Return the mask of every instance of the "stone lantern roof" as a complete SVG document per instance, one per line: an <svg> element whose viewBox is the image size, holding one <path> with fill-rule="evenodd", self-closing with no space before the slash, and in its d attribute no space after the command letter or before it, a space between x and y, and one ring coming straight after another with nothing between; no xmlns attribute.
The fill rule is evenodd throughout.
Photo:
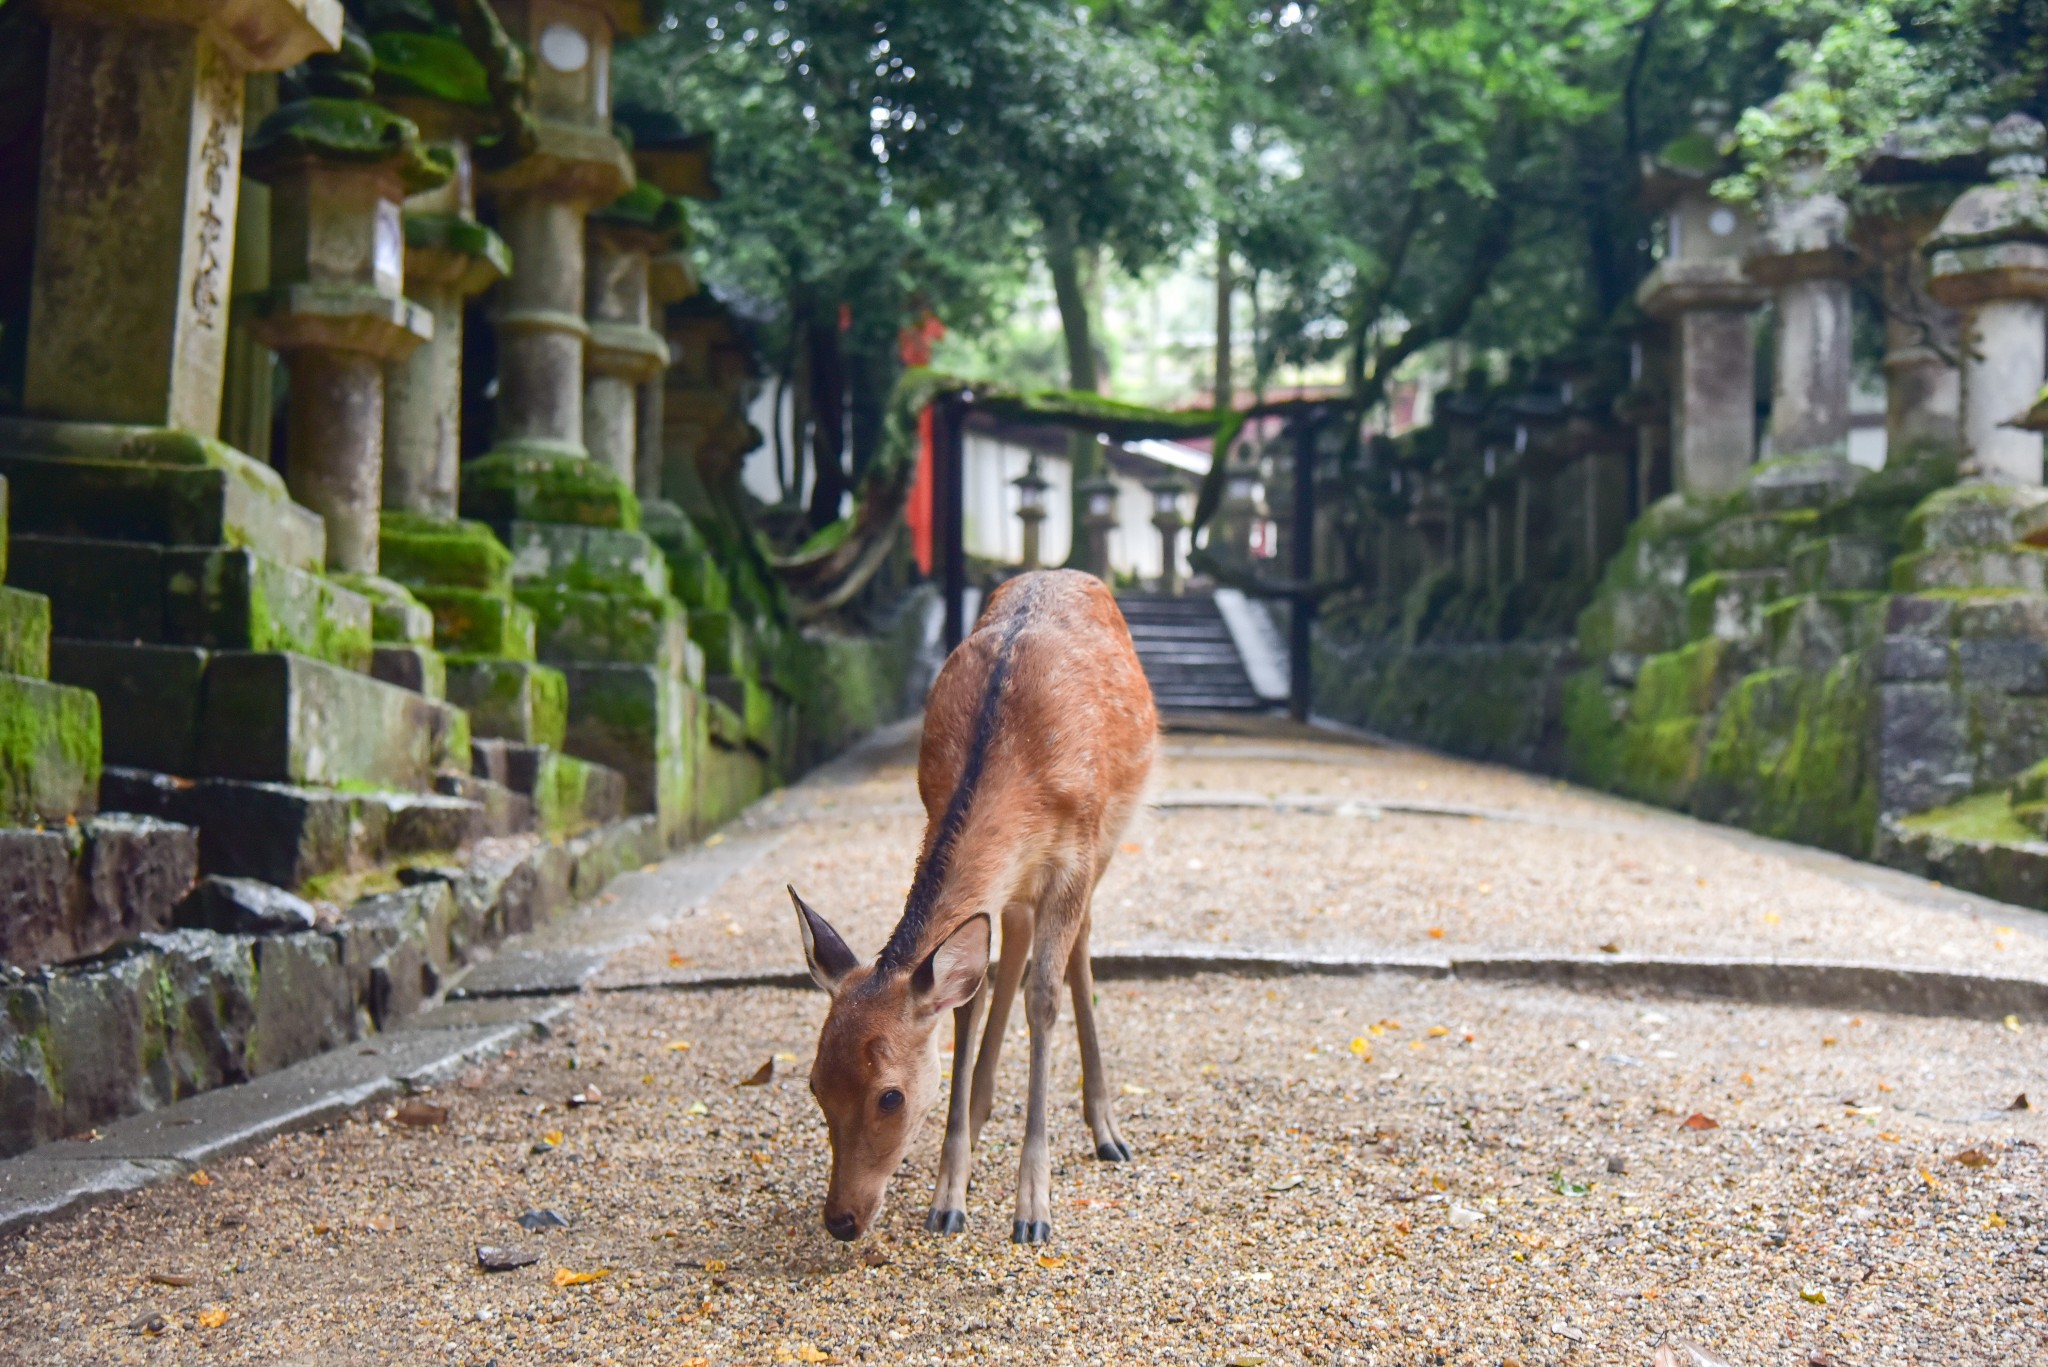
<svg viewBox="0 0 2048 1367"><path fill-rule="evenodd" d="M1713 101L1696 102L1694 128L1644 158L1642 199L1646 207L1663 215L1667 225L1666 255L1638 288L1635 300L1650 315L1666 319L1692 308L1748 308L1762 302L1762 288L1745 274L1744 260L1756 238L1754 216L1746 209L1714 199L1712 182L1733 168L1726 131L1727 105Z"/></svg>
<svg viewBox="0 0 2048 1367"><path fill-rule="evenodd" d="M451 163L437 156L423 143L414 122L370 101L375 61L370 44L353 29L345 31L338 52L317 55L308 61L300 84L304 95L280 106L257 127L244 146L245 173L261 181L273 180L295 165L313 162L389 172L408 195L445 184L455 171Z"/></svg>
<svg viewBox="0 0 2048 1367"><path fill-rule="evenodd" d="M1942 302L1957 308L1988 299L2048 296L2048 189L2041 182L2048 136L2039 122L2024 114L2012 114L1994 126L1989 141L1991 183L1973 187L1954 202L1923 246L1931 261L1930 291Z"/></svg>

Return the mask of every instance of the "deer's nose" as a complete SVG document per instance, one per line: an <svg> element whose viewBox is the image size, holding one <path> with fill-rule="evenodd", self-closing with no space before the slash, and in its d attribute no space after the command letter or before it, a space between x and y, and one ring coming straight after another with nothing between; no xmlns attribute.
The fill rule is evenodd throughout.
<svg viewBox="0 0 2048 1367"><path fill-rule="evenodd" d="M848 1212L824 1217L824 1222L829 1233L837 1240L849 1242L857 1238L860 1232L859 1223L856 1217Z"/></svg>

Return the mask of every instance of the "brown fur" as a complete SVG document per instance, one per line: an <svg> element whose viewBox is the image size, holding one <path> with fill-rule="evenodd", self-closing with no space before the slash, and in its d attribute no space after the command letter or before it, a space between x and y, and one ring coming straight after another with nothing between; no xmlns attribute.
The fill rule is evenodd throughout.
<svg viewBox="0 0 2048 1367"><path fill-rule="evenodd" d="M1047 1053L1062 980L1073 992L1084 1069L1084 1110L1101 1158L1129 1157L1113 1123L1095 1032L1087 944L1090 897L1146 787L1158 741L1153 700L1114 598L1096 578L1068 570L1019 575L993 593L975 630L950 656L928 697L918 787L929 818L911 903L878 965L858 965L830 927L798 900L800 927L814 975L832 994L811 1080L829 1129L834 1164L823 1217L836 1236L854 1238L875 1219L887 1182L939 1095L938 1024L949 1009L955 1024L954 1082L946 1146L928 1226L950 1232L961 1227L971 1152L992 1103L994 1068L1027 955L1037 964L1025 1001L1032 1032L1031 1084L1012 1238L1035 1243L1049 1234L1049 1163L1045 1135ZM1002 951L992 990L984 980L992 924L1001 923ZM976 730L982 734L977 783L948 821L962 776L976 770ZM984 1008L989 1016L978 1056L970 1046ZM902 1092L901 1106L885 1111L881 1101L891 1089ZM989 682L1003 671L991 715Z"/></svg>

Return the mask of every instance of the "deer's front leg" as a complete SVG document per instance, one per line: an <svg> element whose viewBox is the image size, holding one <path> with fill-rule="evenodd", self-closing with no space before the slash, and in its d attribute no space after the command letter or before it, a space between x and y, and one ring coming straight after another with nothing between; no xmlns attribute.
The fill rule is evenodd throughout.
<svg viewBox="0 0 2048 1367"><path fill-rule="evenodd" d="M1108 1085L1102 1061L1093 1000L1093 980L1085 927L1070 953L1067 975L1073 1001L1082 1072L1084 1117L1090 1129L1097 1158L1104 1161L1129 1161L1133 1154L1116 1129Z"/></svg>
<svg viewBox="0 0 2048 1367"><path fill-rule="evenodd" d="M1012 1242L1034 1244L1050 1239L1050 1169L1048 1135L1049 1058L1059 1011L1059 996L1064 975L1048 968L1067 962L1079 929L1079 916L1085 914L1085 900L1057 908L1055 915L1041 916L1033 951L1034 969L1025 988L1026 1017L1030 1032L1030 1060L1025 1136L1021 1151ZM1081 883L1079 899L1085 899L1088 884Z"/></svg>
<svg viewBox="0 0 2048 1367"><path fill-rule="evenodd" d="M990 996L987 982L969 1003L955 1009L955 1035L953 1069L945 1138L934 1198L925 1222L927 1230L948 1235L960 1232L966 1224L965 1202L972 1160L972 1138L968 1121L976 1028Z"/></svg>

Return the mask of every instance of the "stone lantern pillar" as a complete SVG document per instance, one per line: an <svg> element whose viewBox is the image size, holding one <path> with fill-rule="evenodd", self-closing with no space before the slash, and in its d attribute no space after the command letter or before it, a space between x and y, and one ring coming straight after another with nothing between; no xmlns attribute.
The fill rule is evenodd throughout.
<svg viewBox="0 0 2048 1367"><path fill-rule="evenodd" d="M1084 500L1083 526L1086 537L1086 571L1106 581L1111 578L1109 538L1117 523L1118 490L1115 481L1106 474L1082 481L1078 491Z"/></svg>
<svg viewBox="0 0 2048 1367"><path fill-rule="evenodd" d="M1756 457L1753 316L1765 293L1743 270L1756 234L1753 220L1744 209L1714 199L1710 186L1724 168L1718 111L1706 106L1695 128L1646 161L1645 200L1665 215L1665 257L1637 290L1636 301L1650 316L1671 322L1675 345L1672 416L1673 478L1679 491L1715 495L1739 487Z"/></svg>
<svg viewBox="0 0 2048 1367"><path fill-rule="evenodd" d="M499 353L498 449L511 454L582 458L586 454L583 398L587 339L585 218L589 211L626 193L636 183L627 153L610 131L609 56L623 14L606 5L575 0L512 0L498 8L509 35L535 55L529 78L537 127L532 148L507 165L489 167L485 185L497 202L499 225L516 262L495 318Z"/></svg>
<svg viewBox="0 0 2048 1367"><path fill-rule="evenodd" d="M1888 465L1908 461L1925 452L1955 453L1961 442L1960 317L1955 310L1936 301L1928 290L1929 261L1920 248L1953 200L1984 175L1983 126L1915 124L1887 136L1863 169L1853 231L1859 251L1876 266L1885 311Z"/></svg>
<svg viewBox="0 0 2048 1367"><path fill-rule="evenodd" d="M1010 483L1018 492L1018 516L1022 531L1022 568L1033 571L1041 567L1041 537L1042 525L1047 515L1046 496L1050 483L1042 476L1036 452L1025 472Z"/></svg>
<svg viewBox="0 0 2048 1367"><path fill-rule="evenodd" d="M663 467L666 456L666 399L668 387L664 371L660 371L639 387L637 396L634 489L644 502L663 498ZM666 321L668 307L694 296L701 287L687 253L679 249L659 254L649 262L649 297L654 319ZM671 366L676 353L670 348Z"/></svg>
<svg viewBox="0 0 2048 1367"><path fill-rule="evenodd" d="M1153 524L1160 534L1162 559L1159 591L1166 596L1178 596L1182 590L1179 572L1179 535L1186 523L1180 504L1187 485L1176 475L1169 472L1146 485L1154 500Z"/></svg>
<svg viewBox="0 0 2048 1367"><path fill-rule="evenodd" d="M1843 200L1830 193L1793 191L1771 205L1766 226L1752 247L1746 263L1747 276L1775 293L1776 329L1770 432L1774 456L1822 455L1846 458L1848 449L1852 313L1850 281L1858 263L1849 241L1849 211ZM1810 170L1799 179L1811 181Z"/></svg>
<svg viewBox="0 0 2048 1367"><path fill-rule="evenodd" d="M660 375L671 359L666 340L651 327L650 265L653 257L673 245L682 223L680 205L650 183L641 181L627 194L588 218L586 292L590 340L585 352L584 440L592 459L609 469L630 487L637 483L639 390Z"/></svg>
<svg viewBox="0 0 2048 1367"><path fill-rule="evenodd" d="M339 41L341 7L318 0L268 0L230 5L221 0L61 0L45 7L51 29L24 410L41 418L179 428L208 437L218 433L241 160L246 73L282 70Z"/></svg>
<svg viewBox="0 0 2048 1367"><path fill-rule="evenodd" d="M1992 183L1969 189L1948 210L1924 246L1930 261L1929 290L1938 302L1963 311L1961 385L1963 473L1992 482L2026 486L2042 484L2042 435L2010 424L2027 411L2042 387L2048 342L2048 198L2042 185L2044 133L2041 123L2017 113L2001 121L1990 134Z"/></svg>
<svg viewBox="0 0 2048 1367"><path fill-rule="evenodd" d="M315 59L306 80L306 97L283 105L263 122L247 145L248 173L273 187L272 287L251 301L251 329L260 340L283 354L290 374L285 473L294 498L326 519L328 568L363 575L377 574L384 434L384 369L432 336L432 317L404 296L401 203L406 195L445 183L452 168L428 156L413 123L364 99L371 89L368 46L350 34L339 57Z"/></svg>

